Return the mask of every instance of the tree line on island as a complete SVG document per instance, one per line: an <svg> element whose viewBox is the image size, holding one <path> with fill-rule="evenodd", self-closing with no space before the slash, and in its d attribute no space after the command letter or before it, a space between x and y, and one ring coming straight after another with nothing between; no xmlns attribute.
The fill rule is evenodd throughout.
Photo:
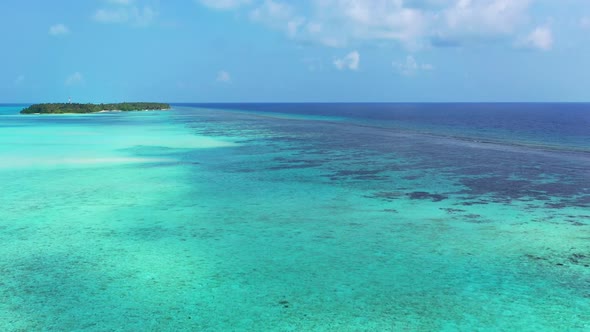
<svg viewBox="0 0 590 332"><path fill-rule="evenodd" d="M24 114L53 114L76 113L92 113L104 111L131 111L154 110L163 110L170 109L170 105L165 103L141 102L125 102L123 103L91 104L91 103L86 104L74 103L50 103L34 104L24 109L19 113Z"/></svg>

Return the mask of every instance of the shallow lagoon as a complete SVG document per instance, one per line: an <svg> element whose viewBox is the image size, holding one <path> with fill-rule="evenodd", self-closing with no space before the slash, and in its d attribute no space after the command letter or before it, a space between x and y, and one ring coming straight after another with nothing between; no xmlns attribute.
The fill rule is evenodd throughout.
<svg viewBox="0 0 590 332"><path fill-rule="evenodd" d="M367 120L307 116L304 111L292 116L229 111L192 106L177 106L173 111L57 116L16 116L17 106L0 109L0 181L4 190L0 198L0 297L0 326L5 330L163 330L240 331L263 330L291 331L484 330L586 330L590 328L590 160L576 135L574 145L556 149L554 140L545 141L551 150L520 143L539 137L528 135L518 144L483 143L429 130L420 131L403 124L374 126Z"/></svg>

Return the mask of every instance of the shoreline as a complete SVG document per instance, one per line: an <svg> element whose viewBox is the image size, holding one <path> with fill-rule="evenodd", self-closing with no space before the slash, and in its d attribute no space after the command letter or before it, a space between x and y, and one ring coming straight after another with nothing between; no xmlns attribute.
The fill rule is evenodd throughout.
<svg viewBox="0 0 590 332"><path fill-rule="evenodd" d="M159 111L168 111L172 108L167 108L169 109L153 109L133 110L126 111L120 110L103 110L95 112L83 113L69 113L72 114L83 114L102 113L112 113L131 112L140 112ZM64 114L66 113L62 113L60 114Z"/></svg>
<svg viewBox="0 0 590 332"><path fill-rule="evenodd" d="M170 109L154 109L134 110L130 110L126 111L120 110L104 110L92 112L74 112L52 113L20 113L20 115L64 115L73 114L80 115L89 114L110 113L116 113L137 112L143 112L164 111L169 111L173 108L168 108Z"/></svg>
<svg viewBox="0 0 590 332"><path fill-rule="evenodd" d="M94 104L90 103L86 104L74 103L44 103L31 105L25 108L20 111L21 114L84 114L95 113L116 112L139 111L164 110L171 109L170 105L166 103L146 102L125 102L121 103L106 103Z"/></svg>

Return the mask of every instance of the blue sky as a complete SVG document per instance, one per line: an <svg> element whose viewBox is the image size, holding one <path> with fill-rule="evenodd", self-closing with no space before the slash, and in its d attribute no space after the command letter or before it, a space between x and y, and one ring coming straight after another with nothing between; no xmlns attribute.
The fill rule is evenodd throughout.
<svg viewBox="0 0 590 332"><path fill-rule="evenodd" d="M0 64L0 102L66 101L70 95L75 102L153 101L184 102L428 101L590 101L590 0L186 0L118 0L54 1L2 0L0 4L0 41L3 46Z"/></svg>

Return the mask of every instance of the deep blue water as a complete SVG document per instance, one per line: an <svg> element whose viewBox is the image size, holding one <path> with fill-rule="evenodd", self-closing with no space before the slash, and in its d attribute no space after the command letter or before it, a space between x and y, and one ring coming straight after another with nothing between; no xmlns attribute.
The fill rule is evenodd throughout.
<svg viewBox="0 0 590 332"><path fill-rule="evenodd" d="M260 103L236 104L221 103L217 104L177 104L212 109L227 109L274 113L338 117L344 117L353 122L364 125L420 131L432 134L479 140L489 140L517 144L539 145L545 147L590 151L590 143L588 139L590 132L590 103L345 103Z"/></svg>

